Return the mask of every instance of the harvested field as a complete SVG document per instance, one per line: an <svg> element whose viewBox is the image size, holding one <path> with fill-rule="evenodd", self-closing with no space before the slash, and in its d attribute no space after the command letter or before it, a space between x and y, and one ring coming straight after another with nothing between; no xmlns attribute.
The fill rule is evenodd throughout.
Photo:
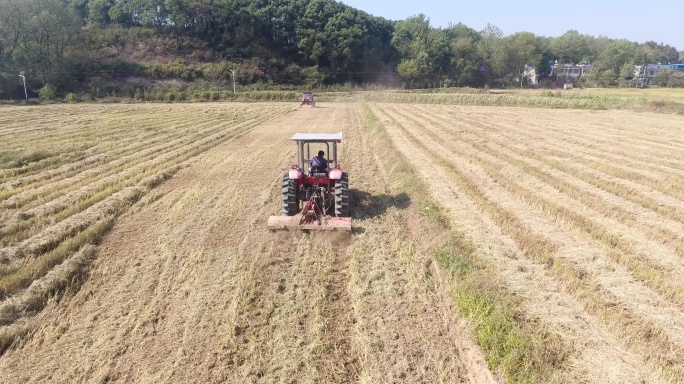
<svg viewBox="0 0 684 384"><path fill-rule="evenodd" d="M4 123L2 131L4 145L0 154L0 208L0 299L16 294L44 276L54 267L62 263L86 244L96 241L113 223L114 219L143 197L153 188L193 161L194 157L224 142L236 139L263 122L291 111L290 105L275 106L271 114L262 114L255 106L226 111L220 108L195 106L170 107L122 106L105 108L97 106L84 109L80 107L65 108L55 106L41 109L45 117L29 124L24 115L38 112L33 108L6 108L2 110ZM21 305L4 306L0 318L0 324L7 324L40 307L42 300L34 298L31 306ZM69 280L79 272L75 270L63 278ZM1 338L0 346L5 346L7 338ZM45 291L42 299L54 292ZM12 120L13 114L21 117Z"/></svg>
<svg viewBox="0 0 684 384"><path fill-rule="evenodd" d="M372 102L322 103L320 108L301 110L290 104L75 105L0 109L0 176L0 376L5 383L56 382L407 383L501 382L676 383L684 379L684 117L623 111L561 110ZM293 132L343 132L340 160L349 173L354 233L269 232L265 225L268 215L279 214L281 174L294 157Z"/></svg>
<svg viewBox="0 0 684 384"><path fill-rule="evenodd" d="M399 149L430 184L432 195L443 207L455 225L476 246L483 261L493 264L509 290L522 297L526 315L545 323L549 330L572 342L575 351L564 367L561 381L620 382L681 382L684 378L684 313L683 288L684 201L680 195L684 141L684 118L619 111L601 112L547 110L542 114L523 109L377 104L372 108Z"/></svg>
<svg viewBox="0 0 684 384"><path fill-rule="evenodd" d="M430 245L422 240L432 224L418 212L401 186L408 176L392 166L397 154L389 149L382 132L372 132L357 104L332 104L324 108L292 111L289 105L271 104L271 113L258 115L263 121L252 123L238 134L203 152L123 213L99 246L87 279L76 294L59 304L51 304L24 323L30 337L18 338L0 359L0 373L11 382L68 382L91 381L143 382L455 382L494 382L493 376L456 317L429 252ZM279 213L279 186L283 169L292 161L294 147L288 140L292 134L307 127L324 132L344 132L341 158L352 176L351 187L357 208L355 216L359 229L354 235L271 233L264 228L267 216ZM207 114L220 119L217 112L246 114L264 109L264 105L242 106L227 104L212 107ZM205 105L185 106L186 112L204 114ZM25 202L6 214L8 218L18 217ZM213 125L200 117L190 127ZM56 179L49 183L65 188L72 186ZM13 257L7 267L25 258ZM20 193L36 193L36 188L27 188Z"/></svg>

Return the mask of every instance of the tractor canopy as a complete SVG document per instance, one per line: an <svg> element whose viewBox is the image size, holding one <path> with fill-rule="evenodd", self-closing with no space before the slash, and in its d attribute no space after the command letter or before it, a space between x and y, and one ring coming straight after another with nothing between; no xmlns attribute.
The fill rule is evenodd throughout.
<svg viewBox="0 0 684 384"><path fill-rule="evenodd" d="M337 144L342 142L342 133L297 133L290 138L297 143L297 165L299 165L301 169L308 169L308 163L317 152L317 148L321 148L325 145L325 155L329 165L335 166L337 163ZM312 152L311 148L311 144L315 144ZM332 151L330 149L332 143Z"/></svg>
<svg viewBox="0 0 684 384"><path fill-rule="evenodd" d="M321 142L332 142L341 143L342 139L342 132L338 133L297 133L291 137L291 140L296 141Z"/></svg>

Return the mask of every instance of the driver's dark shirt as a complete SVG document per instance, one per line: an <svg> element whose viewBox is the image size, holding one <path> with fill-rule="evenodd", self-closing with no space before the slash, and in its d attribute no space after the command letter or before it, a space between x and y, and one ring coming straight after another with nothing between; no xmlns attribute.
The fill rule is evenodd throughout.
<svg viewBox="0 0 684 384"><path fill-rule="evenodd" d="M325 170L328 166L327 160L322 156L316 156L312 158L310 162L310 166L312 169L315 168L322 170Z"/></svg>

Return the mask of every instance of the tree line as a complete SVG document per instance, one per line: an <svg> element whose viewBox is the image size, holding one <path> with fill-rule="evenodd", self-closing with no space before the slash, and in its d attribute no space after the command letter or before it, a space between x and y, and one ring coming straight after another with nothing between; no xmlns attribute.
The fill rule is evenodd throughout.
<svg viewBox="0 0 684 384"><path fill-rule="evenodd" d="M679 63L683 56L673 47L651 41L640 44L623 39L617 40L601 36L584 35L575 30L570 30L558 37L537 36L529 32L520 32L507 36L497 27L489 24L480 32L459 23L442 29L431 28L428 19L422 14L395 23L392 43L402 57L397 69L403 79L419 86L432 86L436 84L464 86L482 86L486 84L505 86L517 84L528 65L535 68L538 75L547 78L551 71L550 62L572 64L591 63L591 77L599 85L617 85L617 81L634 76L634 66L656 63Z"/></svg>
<svg viewBox="0 0 684 384"><path fill-rule="evenodd" d="M547 37L521 32L506 36L497 26L489 25L480 31L459 23L445 28L434 28L423 14L396 21L373 16L333 0L0 0L0 99L24 94L15 75L24 70L29 88L36 90L48 84L58 92L87 90L107 93L134 83L125 79L166 79L220 83L235 79L239 85L269 88L276 86L321 87L333 84L364 84L400 81L406 87L468 86L508 86L517 82L526 65L533 64L542 78L550 73L549 60L567 63L591 62L594 79L604 85L612 85L632 72L635 64L681 62L681 54L672 46L655 42L639 43L580 34L573 29L558 37Z"/></svg>

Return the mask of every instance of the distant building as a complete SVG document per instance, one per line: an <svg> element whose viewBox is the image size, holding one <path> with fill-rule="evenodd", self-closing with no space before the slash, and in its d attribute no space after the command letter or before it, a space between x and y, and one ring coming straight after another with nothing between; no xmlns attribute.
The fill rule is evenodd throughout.
<svg viewBox="0 0 684 384"><path fill-rule="evenodd" d="M540 75L537 74L536 69L533 64L526 64L525 70L523 74L525 78L527 78L529 83L533 85L536 85L541 83Z"/></svg>
<svg viewBox="0 0 684 384"><path fill-rule="evenodd" d="M569 81L580 78L591 70L592 66L590 63L574 64L558 64L557 61L549 61L549 66L551 69L549 76L555 76L562 81ZM525 70L524 75L531 84L537 85L541 83L540 77L537 73L535 67L531 64L527 64Z"/></svg>
<svg viewBox="0 0 684 384"><path fill-rule="evenodd" d="M583 75L585 70L589 64L555 64L551 68L551 76L555 75L560 78L573 79L579 78Z"/></svg>
<svg viewBox="0 0 684 384"><path fill-rule="evenodd" d="M663 70L671 70L680 71L684 72L684 64L650 64L639 66L635 66L635 69L633 81L637 87L642 87L650 85L659 72Z"/></svg>

